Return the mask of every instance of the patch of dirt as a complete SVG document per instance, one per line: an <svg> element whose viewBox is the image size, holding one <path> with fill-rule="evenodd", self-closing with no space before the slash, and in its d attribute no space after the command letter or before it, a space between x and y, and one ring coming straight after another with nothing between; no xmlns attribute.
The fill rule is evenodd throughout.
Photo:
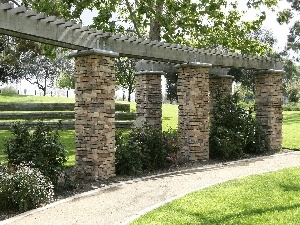
<svg viewBox="0 0 300 225"><path fill-rule="evenodd" d="M233 161L217 160L213 160L205 160L194 162L188 162L177 165L172 165L169 167L154 171L149 172L145 172L141 174L134 176L125 176L119 175L115 177L105 180L101 180L95 181L80 179L74 179L75 175L75 172L73 168L68 168L65 173L65 176L61 179L60 184L55 191L55 197L54 201L56 201L89 191L99 188L105 187L112 184L133 179L162 174L172 172L180 171L195 168L200 168L205 166L214 165L219 166L226 165ZM6 211L0 211L0 221L7 219L19 214L19 211L8 210ZM264 156L272 155L277 153L272 152L268 152L263 154L257 155L246 155L241 159L247 159ZM281 153L290 152L291 150L286 149L279 152Z"/></svg>

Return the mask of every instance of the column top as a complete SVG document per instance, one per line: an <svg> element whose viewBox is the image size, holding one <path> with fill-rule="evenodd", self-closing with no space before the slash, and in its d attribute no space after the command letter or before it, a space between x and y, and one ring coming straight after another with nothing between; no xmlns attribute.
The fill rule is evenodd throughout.
<svg viewBox="0 0 300 225"><path fill-rule="evenodd" d="M92 49L88 50L80 50L76 52L71 53L69 56L72 57L82 56L95 55L109 56L114 57L119 57L119 53L114 52L110 51L103 50L99 49Z"/></svg>
<svg viewBox="0 0 300 225"><path fill-rule="evenodd" d="M135 75L163 75L166 73L162 71L149 71L145 70L147 71L140 71L135 73Z"/></svg>
<svg viewBox="0 0 300 225"><path fill-rule="evenodd" d="M208 68L212 67L212 64L208 63L194 62L189 62L187 63L179 64L175 65L175 68L179 68L190 67L195 67L193 68L198 67L206 67Z"/></svg>
<svg viewBox="0 0 300 225"><path fill-rule="evenodd" d="M232 79L235 77L231 75L222 75L210 74L210 78L214 79L221 78L228 78Z"/></svg>
<svg viewBox="0 0 300 225"><path fill-rule="evenodd" d="M263 70L259 71L256 73L257 75L262 74L280 74L278 75L283 74L286 72L283 70L278 70L270 69L268 70Z"/></svg>

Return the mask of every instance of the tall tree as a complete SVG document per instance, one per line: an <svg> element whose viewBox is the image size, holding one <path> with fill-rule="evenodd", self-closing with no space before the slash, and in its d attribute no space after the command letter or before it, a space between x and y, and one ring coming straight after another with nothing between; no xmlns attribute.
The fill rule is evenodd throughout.
<svg viewBox="0 0 300 225"><path fill-rule="evenodd" d="M116 84L124 90L128 90L128 97L127 99L130 103L131 99L131 94L134 92L135 88L135 69L136 61L135 59L123 58L119 58L117 59L116 60L116 70L115 68L116 74ZM124 100L124 93L123 95L123 102Z"/></svg>
<svg viewBox="0 0 300 225"><path fill-rule="evenodd" d="M290 3L290 7L285 9L278 13L278 22L281 24L290 22L292 18L296 18L294 23L291 27L289 31L289 34L287 38L287 45L284 54L291 57L295 60L300 61L300 9L300 1L298 0L285 0ZM289 51L293 51L290 54Z"/></svg>
<svg viewBox="0 0 300 225"><path fill-rule="evenodd" d="M31 56L32 52L29 51L22 55L21 56L18 62L15 66L18 67L17 72L21 78L26 80L33 85L36 85L39 89L43 91L43 95L45 96L47 92L48 88L53 87L60 73L62 73L65 71L62 71L64 59L57 58L53 61L44 55L39 55L35 57Z"/></svg>

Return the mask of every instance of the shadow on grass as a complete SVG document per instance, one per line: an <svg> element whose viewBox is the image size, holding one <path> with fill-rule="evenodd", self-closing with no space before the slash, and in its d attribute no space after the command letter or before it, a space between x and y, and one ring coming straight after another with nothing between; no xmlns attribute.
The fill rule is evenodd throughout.
<svg viewBox="0 0 300 225"><path fill-rule="evenodd" d="M174 119L171 117L164 117L162 118L164 121Z"/></svg>

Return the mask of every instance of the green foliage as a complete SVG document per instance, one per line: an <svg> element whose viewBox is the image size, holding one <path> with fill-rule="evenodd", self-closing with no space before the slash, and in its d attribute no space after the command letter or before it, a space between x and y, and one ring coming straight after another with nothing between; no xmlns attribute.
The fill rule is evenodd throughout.
<svg viewBox="0 0 300 225"><path fill-rule="evenodd" d="M286 111L300 111L300 103L295 102L291 102L283 105L283 110Z"/></svg>
<svg viewBox="0 0 300 225"><path fill-rule="evenodd" d="M267 145L265 139L265 134L263 130L253 117L250 110L247 110L241 107L238 103L238 95L236 94L227 96L223 98L221 96L221 92L217 93L216 104L212 112L212 118L213 116L210 132L210 137L209 141L210 147L210 158L234 159L242 157L246 153L260 153L267 150Z"/></svg>
<svg viewBox="0 0 300 225"><path fill-rule="evenodd" d="M299 18L300 12L300 7L299 0L287 0L287 2L291 3L289 8L284 9L278 13L278 16L277 21L281 24L285 23L290 24L292 18L296 18L295 19L294 25L290 26L289 34L287 38L287 45L285 51L282 53L289 56L298 62L300 59L299 55L300 51L300 22Z"/></svg>
<svg viewBox="0 0 300 225"><path fill-rule="evenodd" d="M300 78L296 78L289 80L286 84L286 89L287 95L289 102L295 102L295 103L299 102L300 98Z"/></svg>
<svg viewBox="0 0 300 225"><path fill-rule="evenodd" d="M50 178L51 182L55 185L57 183L59 175L63 170L63 164L67 161L66 154L66 150L58 140L59 137L58 130L54 130L48 126L41 122L40 121L32 132L30 127L26 126L26 124L16 123L12 125L11 130L13 137L8 139L5 144L5 149L4 151L7 155L8 163L13 166L18 165L25 162L26 163L32 162L36 168L40 169L40 170L45 176Z"/></svg>
<svg viewBox="0 0 300 225"><path fill-rule="evenodd" d="M35 166L31 163L25 164L21 163L13 168L9 168L6 166L0 163L0 210L16 209L22 212L35 208L44 204L50 203L53 199L54 193L52 184L49 179L42 174L37 168L32 168Z"/></svg>
<svg viewBox="0 0 300 225"><path fill-rule="evenodd" d="M61 73L57 81L57 84L59 88L61 88L74 89L75 87L75 80L74 76L71 75L66 73Z"/></svg>
<svg viewBox="0 0 300 225"><path fill-rule="evenodd" d="M135 127L130 130L128 134L125 134L120 131L116 131L116 174L137 174L141 173L145 171L152 171L167 166L167 162L174 163L176 162L177 148L178 148L177 141L177 136L174 135L174 131L171 130L163 132L162 131L152 126L146 125L142 128Z"/></svg>
<svg viewBox="0 0 300 225"><path fill-rule="evenodd" d="M9 87L5 87L1 88L0 93L4 95L17 95L18 93L16 89L14 87L10 86Z"/></svg>
<svg viewBox="0 0 300 225"><path fill-rule="evenodd" d="M116 81L116 85L126 90L128 90L128 99L127 99L130 103L131 98L130 95L134 92L135 86L135 69L136 61L135 59L123 58L117 58L115 62L115 71Z"/></svg>
<svg viewBox="0 0 300 225"><path fill-rule="evenodd" d="M166 83L166 85L167 99L170 101L171 105L173 101L178 101L177 91L177 87L178 73L165 73Z"/></svg>

